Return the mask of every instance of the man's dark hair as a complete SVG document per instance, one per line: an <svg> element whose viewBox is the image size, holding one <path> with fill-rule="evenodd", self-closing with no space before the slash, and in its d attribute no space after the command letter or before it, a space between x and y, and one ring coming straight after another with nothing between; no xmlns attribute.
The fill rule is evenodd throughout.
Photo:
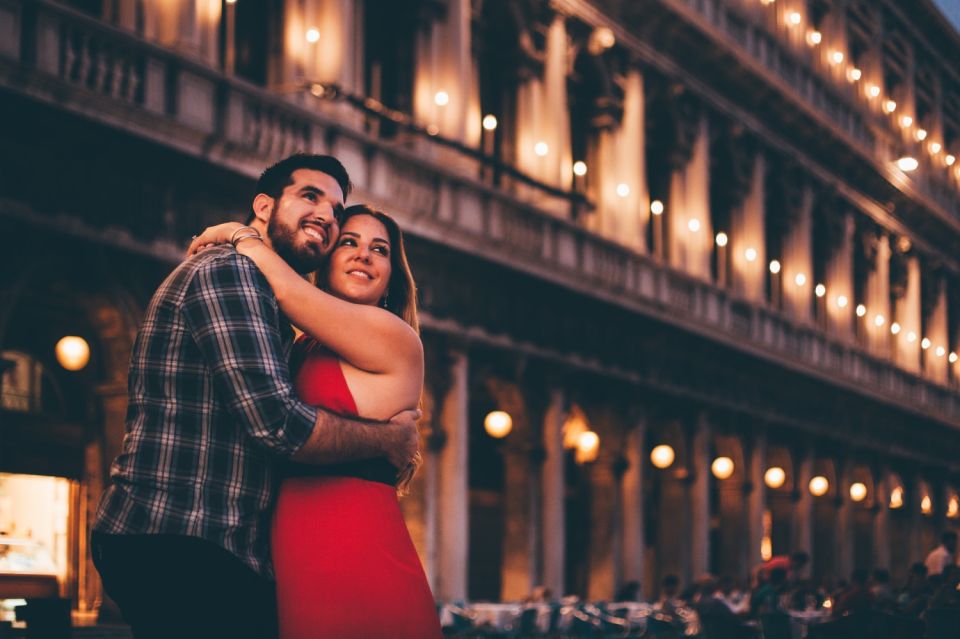
<svg viewBox="0 0 960 639"><path fill-rule="evenodd" d="M804 551L797 551L791 554L790 558L793 563L798 566L805 566L809 561L809 554Z"/></svg>
<svg viewBox="0 0 960 639"><path fill-rule="evenodd" d="M279 161L263 171L258 180L255 194L265 194L275 199L279 199L286 187L293 183L292 175L296 170L303 169L315 170L331 176L336 180L342 191L345 201L352 189L352 184L344 166L334 156L298 153ZM251 212L246 221L248 225L256 216Z"/></svg>
<svg viewBox="0 0 960 639"><path fill-rule="evenodd" d="M787 582L787 570L781 567L777 567L770 570L769 575L769 580L771 584L776 585L781 585Z"/></svg>

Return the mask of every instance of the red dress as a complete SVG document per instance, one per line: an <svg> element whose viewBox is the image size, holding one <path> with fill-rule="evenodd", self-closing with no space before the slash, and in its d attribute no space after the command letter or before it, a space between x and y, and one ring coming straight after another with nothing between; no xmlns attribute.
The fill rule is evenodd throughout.
<svg viewBox="0 0 960 639"><path fill-rule="evenodd" d="M396 470L384 459L322 467L298 466L282 483L274 517L272 535L272 556L276 574L280 639L430 639L442 637L437 611L426 577L401 514L394 484ZM297 394L306 402L344 414L357 415L357 410L337 357L314 341L302 337L298 342L293 364Z"/></svg>

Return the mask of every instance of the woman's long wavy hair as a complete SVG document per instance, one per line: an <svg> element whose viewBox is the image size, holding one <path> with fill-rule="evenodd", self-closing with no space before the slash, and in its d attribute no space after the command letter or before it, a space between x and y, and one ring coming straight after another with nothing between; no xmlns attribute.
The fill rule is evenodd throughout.
<svg viewBox="0 0 960 639"><path fill-rule="evenodd" d="M402 319L419 334L419 324L417 310L416 285L406 255L402 232L396 221L384 212L364 204L356 204L345 209L339 224L341 230L350 218L362 215L371 216L383 224L389 236L390 248L391 275L386 292L379 305ZM410 483L422 462L422 457L419 450L410 464L399 472L396 483L398 494L403 495L408 493ZM320 288L327 289L329 260L316 273L316 283Z"/></svg>

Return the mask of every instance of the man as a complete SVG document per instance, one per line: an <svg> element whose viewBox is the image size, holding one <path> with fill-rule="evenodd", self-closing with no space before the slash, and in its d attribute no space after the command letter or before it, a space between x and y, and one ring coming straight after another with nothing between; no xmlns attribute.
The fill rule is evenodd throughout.
<svg viewBox="0 0 960 639"><path fill-rule="evenodd" d="M91 542L93 557L108 593L117 602L137 637L268 637L276 634L275 604L269 550L268 529L279 465L286 460L308 463L327 463L384 455L401 469L416 453L418 411L406 411L384 425L353 421L303 404L293 392L287 362L293 335L267 282L252 261L236 253L235 244L204 250L175 269L153 296L134 346L130 370L127 432L121 453L111 469L113 483L102 499ZM351 186L347 171L330 156L294 155L265 170L258 183L251 228L235 235L234 243L258 234L300 274L316 270L335 244L339 233L337 220Z"/></svg>
<svg viewBox="0 0 960 639"><path fill-rule="evenodd" d="M809 554L804 551L796 551L788 556L781 555L772 557L771 559L759 566L756 570L756 579L759 585L764 582L769 581L772 570L779 568L785 570L788 583L795 583L801 580L801 575L809 560Z"/></svg>
<svg viewBox="0 0 960 639"><path fill-rule="evenodd" d="M958 538L957 532L952 531L945 531L941 536L941 544L930 552L924 562L928 573L928 577L941 574L947 566L954 564Z"/></svg>

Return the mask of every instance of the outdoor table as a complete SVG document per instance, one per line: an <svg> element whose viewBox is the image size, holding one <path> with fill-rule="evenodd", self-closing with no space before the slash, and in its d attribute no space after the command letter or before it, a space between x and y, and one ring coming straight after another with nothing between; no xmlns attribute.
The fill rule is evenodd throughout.
<svg viewBox="0 0 960 639"><path fill-rule="evenodd" d="M805 611L792 610L788 611L791 621L791 627L793 639L804 639L809 635L809 626L825 623L832 619L832 612L827 609L819 609L817 610L803 610Z"/></svg>
<svg viewBox="0 0 960 639"><path fill-rule="evenodd" d="M466 606L474 615L474 624L478 627L488 626L499 631L509 630L519 618L523 608L523 604L515 603L474 603Z"/></svg>

